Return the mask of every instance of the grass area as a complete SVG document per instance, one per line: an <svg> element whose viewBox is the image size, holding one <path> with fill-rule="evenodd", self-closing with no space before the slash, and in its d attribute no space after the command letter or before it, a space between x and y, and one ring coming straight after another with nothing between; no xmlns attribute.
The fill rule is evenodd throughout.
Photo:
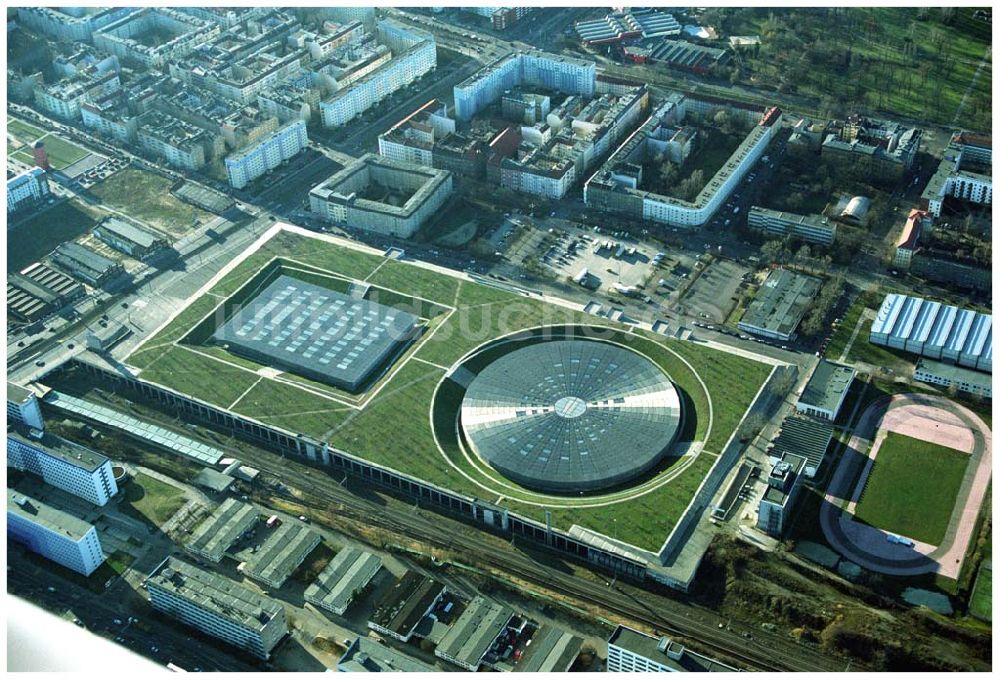
<svg viewBox="0 0 1000 680"><path fill-rule="evenodd" d="M946 447L889 432L882 444L855 513L856 518L875 527L938 546L944 537L969 460L968 455Z"/></svg>
<svg viewBox="0 0 1000 680"><path fill-rule="evenodd" d="M75 200L71 200L44 207L40 209L28 219L19 223L8 233L9 247L7 251L7 271L20 271L28 265L41 259L50 253L62 242L73 240L89 231L102 215L99 211L94 210Z"/></svg>
<svg viewBox="0 0 1000 680"><path fill-rule="evenodd" d="M135 559L131 554L121 551L116 551L107 558L106 563L115 573L120 575L125 572Z"/></svg>
<svg viewBox="0 0 1000 680"><path fill-rule="evenodd" d="M869 340L873 319L863 321L857 337L846 357L847 362L864 362L875 366L886 367L898 366L902 363L912 363L914 355L871 343Z"/></svg>
<svg viewBox="0 0 1000 680"><path fill-rule="evenodd" d="M128 212L131 216L168 233L175 237L180 237L190 231L194 219L204 222L213 218L212 214L183 202L170 193L171 181L153 173L135 168L129 167L115 174L92 188L91 192L107 205L118 210Z"/></svg>
<svg viewBox="0 0 1000 680"><path fill-rule="evenodd" d="M315 437L367 460L471 496L488 498L491 494L462 475L472 469L462 460L458 470L443 459L432 431L430 407L446 369L472 349L503 335L537 326L599 323L594 317L512 293L306 237L281 233L214 286L211 294L197 299L127 361L143 369L142 378L163 384L221 406L289 431ZM414 359L393 367L399 371L382 384L361 410L195 353L187 346L171 344L186 337L199 320L264 268L279 254L287 266L291 261L375 284L457 308L449 317L437 316L430 323L439 325L413 353ZM614 339L649 356L669 373L685 395L687 410L682 440L706 441L706 452L720 452L771 369L767 365L650 333L631 333L604 321L619 332ZM612 516L618 537L650 550L657 550L716 458L704 453L679 472L676 458L656 473L677 475L675 479L646 495L601 508L558 508L552 517L559 528L568 530L574 523L608 532ZM531 491L513 489L502 503L517 513L543 521L545 507L526 503ZM244 365L220 348L199 347L201 351ZM713 398L714 419L709 429L708 397L697 376L704 380Z"/></svg>
<svg viewBox="0 0 1000 680"><path fill-rule="evenodd" d="M7 117L7 130L8 134L12 135L22 144L31 144L46 133L45 131L33 125L19 119Z"/></svg>
<svg viewBox="0 0 1000 680"><path fill-rule="evenodd" d="M177 512L186 502L183 491L176 487L158 480L145 474L139 473L131 480L126 488L125 495L126 504L121 505L122 510L159 527Z"/></svg>
<svg viewBox="0 0 1000 680"><path fill-rule="evenodd" d="M990 622L992 621L992 565L983 564L980 568L979 572L972 595L969 606L969 611L972 616Z"/></svg>
<svg viewBox="0 0 1000 680"><path fill-rule="evenodd" d="M866 306L864 300L858 299L850 306L832 335L824 356L831 361L838 361L850 340ZM854 343L867 342L868 338L859 331Z"/></svg>

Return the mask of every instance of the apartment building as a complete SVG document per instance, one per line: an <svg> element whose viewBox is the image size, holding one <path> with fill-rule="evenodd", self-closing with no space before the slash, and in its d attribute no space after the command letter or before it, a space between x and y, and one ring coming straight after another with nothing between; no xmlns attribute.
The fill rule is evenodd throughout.
<svg viewBox="0 0 1000 680"><path fill-rule="evenodd" d="M17 21L56 40L65 41L78 41L91 42L93 32L134 12L134 7L99 8L95 7L48 7L35 6L17 8Z"/></svg>
<svg viewBox="0 0 1000 680"><path fill-rule="evenodd" d="M163 159L172 166L187 170L198 170L206 164L206 146L211 147L210 135L204 130L168 114L158 111L149 111L141 115L137 129L137 141L143 149Z"/></svg>
<svg viewBox="0 0 1000 680"><path fill-rule="evenodd" d="M219 34L221 30L220 24L165 7L138 9L92 33L95 47L123 59L139 63L148 68L157 68L182 57Z"/></svg>
<svg viewBox="0 0 1000 680"><path fill-rule="evenodd" d="M805 242L828 246L832 244L836 236L837 224L823 215L803 215L787 212L772 210L759 206L751 206L748 212L748 225L751 229L778 237L791 236Z"/></svg>
<svg viewBox="0 0 1000 680"><path fill-rule="evenodd" d="M36 167L17 175L7 181L7 213L10 214L36 205L52 196L45 171L40 168ZM12 225L8 223L8 230Z"/></svg>
<svg viewBox="0 0 1000 680"><path fill-rule="evenodd" d="M119 491L112 472L110 459L90 449L37 429L20 431L9 431L7 439L7 465L12 468L33 474L41 478L47 483L99 506L104 506Z"/></svg>
<svg viewBox="0 0 1000 680"><path fill-rule="evenodd" d="M85 576L90 576L105 560L97 530L93 525L15 490L7 488L7 524L8 538L23 545L31 551Z"/></svg>
<svg viewBox="0 0 1000 680"><path fill-rule="evenodd" d="M261 140L251 143L231 154L225 160L225 166L229 183L234 188L241 189L255 179L276 168L283 162L291 158L308 146L306 122L300 119L283 126Z"/></svg>
<svg viewBox="0 0 1000 680"><path fill-rule="evenodd" d="M44 422L37 397L33 391L9 381L7 381L7 417L8 425L20 425L40 431L44 429Z"/></svg>

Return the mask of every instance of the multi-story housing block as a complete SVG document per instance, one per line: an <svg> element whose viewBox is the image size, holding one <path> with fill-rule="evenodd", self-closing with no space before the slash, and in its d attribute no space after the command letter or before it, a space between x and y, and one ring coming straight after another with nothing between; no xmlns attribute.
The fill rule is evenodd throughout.
<svg viewBox="0 0 1000 680"><path fill-rule="evenodd" d="M104 505L119 491L112 472L110 459L85 447L37 429L32 429L24 432L12 431L7 434L7 466L19 470L29 472L40 477L47 483L99 506Z"/></svg>
<svg viewBox="0 0 1000 680"><path fill-rule="evenodd" d="M219 34L221 30L220 24L165 7L139 9L95 31L92 38L95 46L122 59L137 62L148 68L157 68L182 57Z"/></svg>
<svg viewBox="0 0 1000 680"><path fill-rule="evenodd" d="M209 134L204 130L173 116L157 111L149 111L140 117L137 132L137 139L142 148L165 160L172 166L188 170L197 170L206 164L206 146L211 147L212 143Z"/></svg>
<svg viewBox="0 0 1000 680"><path fill-rule="evenodd" d="M117 7L108 9L91 7L45 7L35 6L17 8L17 17L19 22L54 39L64 41L91 41L93 32L130 14L135 11L135 7Z"/></svg>
<svg viewBox="0 0 1000 680"><path fill-rule="evenodd" d="M7 524L8 538L22 544L30 550L85 576L92 574L105 560L99 537L95 527L80 519L23 494L7 488Z"/></svg>
<svg viewBox="0 0 1000 680"><path fill-rule="evenodd" d="M836 236L837 224L825 216L821 215L804 215L772 210L758 206L752 206L748 212L748 227L754 230L781 237L788 235L806 242L828 246L832 244Z"/></svg>
<svg viewBox="0 0 1000 680"><path fill-rule="evenodd" d="M37 106L53 116L68 120L79 120L81 116L81 106L87 102L99 99L120 89L120 79L117 70L99 71L95 69L79 73L73 76L62 79L54 83L37 87L34 92L34 98Z"/></svg>
<svg viewBox="0 0 1000 680"><path fill-rule="evenodd" d="M51 196L51 191L49 187L46 173L40 168L35 167L17 175L7 181L7 215L35 205Z"/></svg>
<svg viewBox="0 0 1000 680"><path fill-rule="evenodd" d="M144 583L153 608L171 616L209 636L217 638L258 658L267 659L275 647L288 633L288 625L284 607L277 601L253 591L222 576L212 573L171 556L158 566Z"/></svg>
<svg viewBox="0 0 1000 680"><path fill-rule="evenodd" d="M225 163L228 180L231 186L238 189L242 188L255 179L289 159L308 146L308 140L305 121L299 119L281 127L265 137L252 141L226 158Z"/></svg>
<svg viewBox="0 0 1000 680"><path fill-rule="evenodd" d="M44 422L36 394L31 390L8 381L7 386L7 417L9 425L20 425L40 431L44 429Z"/></svg>

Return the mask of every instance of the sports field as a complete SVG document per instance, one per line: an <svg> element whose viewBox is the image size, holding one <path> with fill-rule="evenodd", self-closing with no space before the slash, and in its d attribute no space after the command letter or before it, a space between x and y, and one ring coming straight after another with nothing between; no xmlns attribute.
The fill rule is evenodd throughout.
<svg viewBox="0 0 1000 680"><path fill-rule="evenodd" d="M501 505L543 522L546 509L552 509L554 525L566 531L575 523L611 535L648 550L658 550L770 372L770 366L695 345L637 331L577 311L318 238L282 231L261 246L136 350L126 362L141 370L140 379L159 383L271 425L324 440L347 452L456 491ZM465 354L494 339L523 329L574 324L599 325L615 330L612 340L641 352L663 367L682 391L687 407L681 440L695 442L688 454L668 459L657 471L631 488L583 498L551 497L528 491L465 458L447 416L454 397L444 376ZM361 394L351 395L329 386L265 368L206 343L211 331L275 269L340 289L358 279L371 284L370 299L416 312L427 329L385 373Z"/></svg>
<svg viewBox="0 0 1000 680"><path fill-rule="evenodd" d="M12 144L8 137L7 151L16 159L30 165L34 165L34 156L32 150L32 144L40 138L44 143L51 167L56 170L60 170L77 161L87 156L90 152L85 149L26 122L13 118L7 118L8 133L13 136L17 143Z"/></svg>
<svg viewBox="0 0 1000 680"><path fill-rule="evenodd" d="M855 513L857 519L875 527L936 546L942 544L969 460L969 455L937 444L926 442L889 431L881 446Z"/></svg>

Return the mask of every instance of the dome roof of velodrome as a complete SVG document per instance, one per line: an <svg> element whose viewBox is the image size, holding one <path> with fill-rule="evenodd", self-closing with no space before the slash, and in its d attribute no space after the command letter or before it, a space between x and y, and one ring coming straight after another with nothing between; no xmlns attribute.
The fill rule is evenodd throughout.
<svg viewBox="0 0 1000 680"><path fill-rule="evenodd" d="M606 488L626 482L653 467L673 443L681 425L680 394L662 370L647 358L624 347L600 341L576 339L541 342L513 350L486 366L469 384L461 407L460 420L466 441L477 454L505 476L523 486L542 491L565 493Z"/></svg>

